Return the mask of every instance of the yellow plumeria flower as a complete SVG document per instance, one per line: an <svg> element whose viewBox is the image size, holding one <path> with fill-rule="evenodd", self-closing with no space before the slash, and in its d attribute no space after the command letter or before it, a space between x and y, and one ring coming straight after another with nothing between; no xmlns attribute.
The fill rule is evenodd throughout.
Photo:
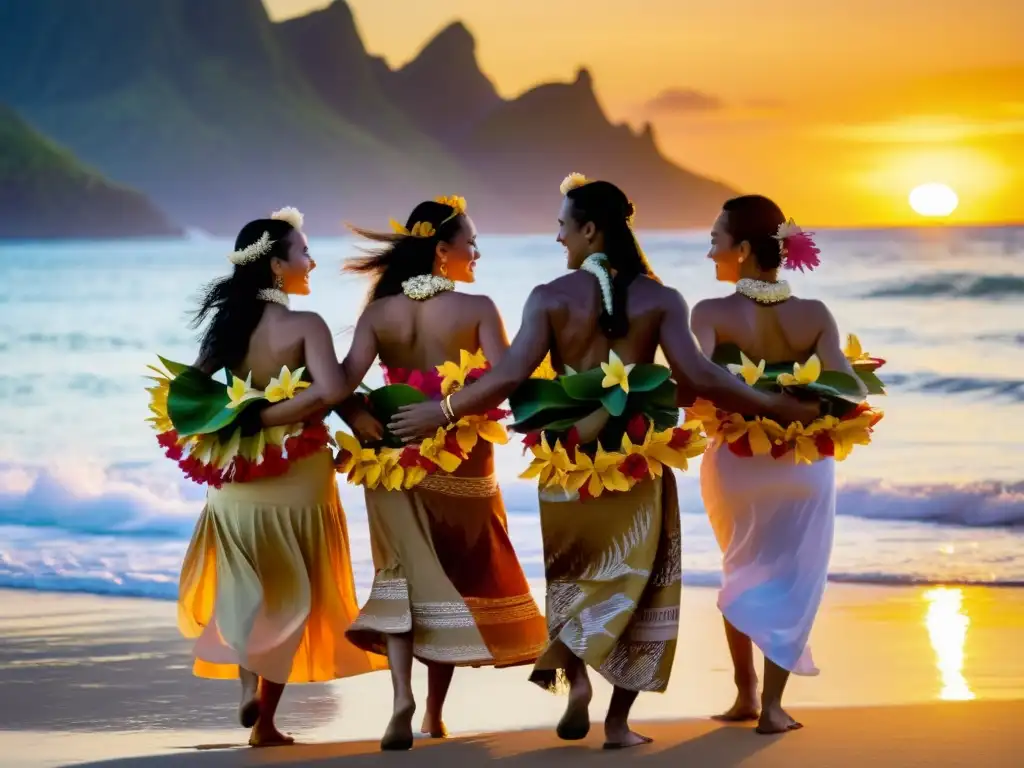
<svg viewBox="0 0 1024 768"><path fill-rule="evenodd" d="M810 464L816 462L820 457L813 435L808 433L799 423L794 422L786 429L785 440L793 445L792 452L795 464L803 463Z"/></svg>
<svg viewBox="0 0 1024 768"><path fill-rule="evenodd" d="M372 449L363 447L354 436L340 431L335 434L335 438L342 451L343 460L337 466L338 471L348 475L349 482L356 485L364 484L369 488L374 489L380 481L382 473L382 468L376 452Z"/></svg>
<svg viewBox="0 0 1024 768"><path fill-rule="evenodd" d="M425 222L416 222L409 233L414 237L423 238L430 238L435 234L435 230L432 224L429 222L423 221Z"/></svg>
<svg viewBox="0 0 1024 768"><path fill-rule="evenodd" d="M854 334L849 334L843 351L844 355L850 362L854 362L865 359L871 359L863 349L858 337Z"/></svg>
<svg viewBox="0 0 1024 768"><path fill-rule="evenodd" d="M567 453L558 440L553 448L549 448L546 439L542 436L539 442L531 448L534 458L528 468L519 477L523 479L530 479L537 476L542 487L563 483L568 473L573 469L573 465Z"/></svg>
<svg viewBox="0 0 1024 768"><path fill-rule="evenodd" d="M509 441L508 433L504 426L483 416L468 416L460 419L456 427L456 439L463 452L467 454L475 447L479 439L483 439L493 444L504 445Z"/></svg>
<svg viewBox="0 0 1024 768"><path fill-rule="evenodd" d="M251 384L252 373L250 372L244 381L233 374L231 385L227 387L227 392L229 399L228 407L233 409L237 408L243 403L263 396L263 392L253 388Z"/></svg>
<svg viewBox="0 0 1024 768"><path fill-rule="evenodd" d="M855 445L867 445L871 442L870 423L873 417L870 413L845 421L840 421L829 431L834 445L834 456L837 461L842 461L850 455Z"/></svg>
<svg viewBox="0 0 1024 768"><path fill-rule="evenodd" d="M730 413L728 419L722 422L722 432L728 443L733 443L747 435L753 455L766 455L771 453L773 440L769 435L770 430L774 435L773 426L778 428L778 433L782 433L781 429L774 421L757 419L748 422L740 414ZM764 421L768 422L770 426L766 429Z"/></svg>
<svg viewBox="0 0 1024 768"><path fill-rule="evenodd" d="M428 438L420 444L420 455L436 464L446 473L451 473L461 465L462 459L449 451L445 448L447 432L444 428L439 428L433 438Z"/></svg>
<svg viewBox="0 0 1024 768"><path fill-rule="evenodd" d="M635 366L635 364L624 365L622 361L614 351L610 351L608 363L601 363L601 368L605 375L602 381L602 388L611 388L619 385L628 395L629 389L628 376Z"/></svg>
<svg viewBox="0 0 1024 768"><path fill-rule="evenodd" d="M618 468L625 458L624 454L617 452L605 452L599 444L593 460L577 447L574 466L565 479L565 489L575 492L585 485L590 496L597 497L606 489L612 491L628 491L630 487L629 481Z"/></svg>
<svg viewBox="0 0 1024 768"><path fill-rule="evenodd" d="M548 353L532 374L530 378L537 379L553 380L557 378L557 374L552 365L550 353Z"/></svg>
<svg viewBox="0 0 1024 768"><path fill-rule="evenodd" d="M710 435L716 434L719 430L721 422L718 416L718 409L712 402L701 398L697 398L692 406L685 409L686 416L687 420L695 420L701 422L704 426L706 433Z"/></svg>
<svg viewBox="0 0 1024 768"><path fill-rule="evenodd" d="M436 202L441 204L451 206L454 210L454 215L464 215L467 209L467 204L465 198L461 196L453 195L451 196L444 196L436 198Z"/></svg>
<svg viewBox="0 0 1024 768"><path fill-rule="evenodd" d="M300 380L305 368L300 366L293 374L286 366L282 366L279 376L271 379L265 393L266 399L272 403L294 398L298 390L309 387L311 383Z"/></svg>
<svg viewBox="0 0 1024 768"><path fill-rule="evenodd" d="M765 360L762 359L756 366L741 350L741 364L728 364L727 368L731 373L740 375L749 386L753 386L763 375L765 368Z"/></svg>
<svg viewBox="0 0 1024 768"><path fill-rule="evenodd" d="M482 351L471 353L461 349L459 362L448 361L436 367L437 373L442 376L441 389L443 395L448 395L462 388L465 384L465 380L469 373L475 370L483 368L487 365L487 360Z"/></svg>
<svg viewBox="0 0 1024 768"><path fill-rule="evenodd" d="M779 374L777 380L780 385L787 386L797 386L811 384L817 381L822 371L821 363L817 355L812 355L804 364L794 363L793 374Z"/></svg>
<svg viewBox="0 0 1024 768"><path fill-rule="evenodd" d="M685 422L680 428L693 433L685 445L677 448L671 445L674 435L674 429L670 429L654 432L652 427L645 439L645 449L647 457L667 466L685 471L688 467L688 459L697 457L706 451L707 439L701 432L703 425L698 419Z"/></svg>
<svg viewBox="0 0 1024 768"><path fill-rule="evenodd" d="M471 353L465 350L460 350L460 366L467 374L472 371L483 368L487 365L487 360L481 348L475 353Z"/></svg>

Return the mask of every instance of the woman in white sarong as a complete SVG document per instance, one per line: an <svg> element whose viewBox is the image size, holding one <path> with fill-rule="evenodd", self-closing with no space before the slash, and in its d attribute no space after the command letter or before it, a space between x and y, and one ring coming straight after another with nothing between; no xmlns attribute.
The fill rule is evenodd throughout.
<svg viewBox="0 0 1024 768"><path fill-rule="evenodd" d="M758 733L778 733L802 727L782 709L781 699L789 674L817 675L807 641L824 592L832 545L835 508L835 466L830 437L816 447L815 439L776 434L754 433L751 423L712 408L710 420L721 426L701 463L702 498L723 556L723 583L717 603L723 614L738 693L735 704L719 718L732 721L758 720ZM815 354L824 370L855 374L843 353L835 320L821 301L793 298L787 283L777 279L778 267L809 269L817 265L817 250L806 234L790 229L777 205L763 196L744 196L727 202L714 225L709 256L715 263L717 280L736 283L734 295L700 302L693 310L692 326L704 352L720 361L724 346L736 346L751 360L772 363L804 363ZM765 656L764 689L760 699L751 643L756 644Z"/></svg>

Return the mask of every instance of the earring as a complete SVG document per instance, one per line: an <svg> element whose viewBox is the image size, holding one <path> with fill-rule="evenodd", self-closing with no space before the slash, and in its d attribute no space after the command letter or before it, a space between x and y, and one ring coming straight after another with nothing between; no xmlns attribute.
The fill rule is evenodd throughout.
<svg viewBox="0 0 1024 768"><path fill-rule="evenodd" d="M440 273L442 277L447 277L447 268L446 263L442 262L439 269Z"/></svg>
<svg viewBox="0 0 1024 768"><path fill-rule="evenodd" d="M274 288L277 290L283 290L284 282L282 277L279 275L275 277L274 284Z"/></svg>

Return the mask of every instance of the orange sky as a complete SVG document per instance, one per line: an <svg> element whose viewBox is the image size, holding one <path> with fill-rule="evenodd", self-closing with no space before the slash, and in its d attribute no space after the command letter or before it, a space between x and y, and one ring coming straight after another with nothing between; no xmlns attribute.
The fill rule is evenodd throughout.
<svg viewBox="0 0 1024 768"><path fill-rule="evenodd" d="M945 181L959 193L961 203L950 222L1024 221L1024 43L1024 0L732 0L726 12L719 0L639 0L627 14L622 0L517 0L512 4L471 0L350 0L367 47L396 66L408 61L437 30L458 18L476 34L480 64L504 96L514 96L538 82L571 79L580 64L592 70L602 104L613 118L634 123L653 120L664 153L686 167L728 181L742 190L770 194L797 220L820 225L911 223L921 221L907 205L907 193L917 183ZM327 5L323 0L263 0L277 19Z"/></svg>

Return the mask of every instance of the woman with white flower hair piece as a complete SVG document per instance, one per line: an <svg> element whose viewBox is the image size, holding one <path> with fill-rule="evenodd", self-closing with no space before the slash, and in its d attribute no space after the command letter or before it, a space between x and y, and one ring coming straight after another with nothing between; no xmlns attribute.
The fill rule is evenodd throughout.
<svg viewBox="0 0 1024 768"><path fill-rule="evenodd" d="M702 419L713 442L701 465L701 484L704 504L723 555L723 581L718 600L735 669L736 701L719 719L730 721L758 720L758 733L778 733L802 727L781 706L788 675L817 675L807 641L824 592L832 545L835 508L835 461L842 457L845 442L863 443L880 414L852 404L839 414L822 416L806 425L780 425L765 414L741 416L725 412L723 404L698 401L690 412ZM693 310L693 329L704 352L756 387L766 387L774 375L778 385L826 384L854 401L862 399L865 389L843 351L835 320L823 302L797 298L778 270L814 270L820 254L811 236L786 217L774 202L756 194L728 200L712 228L710 253L718 280L735 284L734 294L699 302ZM757 645L764 655L764 689L759 697L752 645Z"/></svg>
<svg viewBox="0 0 1024 768"><path fill-rule="evenodd" d="M375 571L371 595L346 635L363 649L388 654L394 691L393 715L380 744L383 750L404 750L412 747L415 703L410 684L413 657L428 665L427 707L420 731L444 738L443 706L455 666L509 666L534 662L546 639L545 625L509 539L503 500L494 475L493 443L507 440L499 412L472 422L448 423L420 445L404 448L372 418L368 427L359 425L359 407L348 403L344 415L361 442L341 433L342 467L352 481L364 485ZM415 398L437 402L460 386L469 386L491 364L501 360L508 345L503 323L491 298L455 292L456 283L472 283L478 259L477 234L463 198L454 196L418 204L404 224L392 220L390 234L353 228L358 234L385 245L379 250L349 262L346 270L371 276L370 300L359 318L343 368L346 381L360 381L379 356L387 385L366 397L366 410L385 423L394 409L388 393L398 393L400 403Z"/></svg>
<svg viewBox="0 0 1024 768"><path fill-rule="evenodd" d="M556 731L561 739L578 740L588 735L592 690L587 669L592 668L615 687L605 721L606 749L623 749L651 741L629 728L629 713L640 691L664 692L669 682L678 634L681 572L679 509L672 471L702 451L702 442L690 429L677 429L676 384L729 401L741 409L775 408L792 418L808 412L795 401L754 392L711 363L698 350L688 326L688 309L679 293L657 282L632 232L633 205L616 185L573 174L563 182L557 241L565 247L569 274L534 289L527 302L520 330L504 358L480 380L453 395L441 409L428 404L407 406L392 422L395 432L410 439L429 433L444 421L484 412L507 398L535 456L524 477L537 476L546 573L548 641L529 678L537 685L555 691L562 675L569 680L569 703ZM530 377L548 353L558 377L540 383ZM660 345L672 370L652 362Z"/></svg>
<svg viewBox="0 0 1024 768"><path fill-rule="evenodd" d="M178 604L179 626L185 636L196 639L194 672L199 677L241 680L240 722L252 729L249 744L258 747L292 743L275 725L274 718L285 684L325 681L385 668L387 659L356 648L343 637L357 610L346 522L338 495L328 433L323 422L327 409L347 395L329 329L319 315L289 309L289 294L309 294L309 275L314 267L298 210L288 208L244 225L228 258L232 273L208 285L193 323L204 326L199 355L192 367L163 360L169 374L161 372L151 406L160 444L190 478L208 486L207 498L182 565ZM226 370L225 384L213 377Z"/></svg>

